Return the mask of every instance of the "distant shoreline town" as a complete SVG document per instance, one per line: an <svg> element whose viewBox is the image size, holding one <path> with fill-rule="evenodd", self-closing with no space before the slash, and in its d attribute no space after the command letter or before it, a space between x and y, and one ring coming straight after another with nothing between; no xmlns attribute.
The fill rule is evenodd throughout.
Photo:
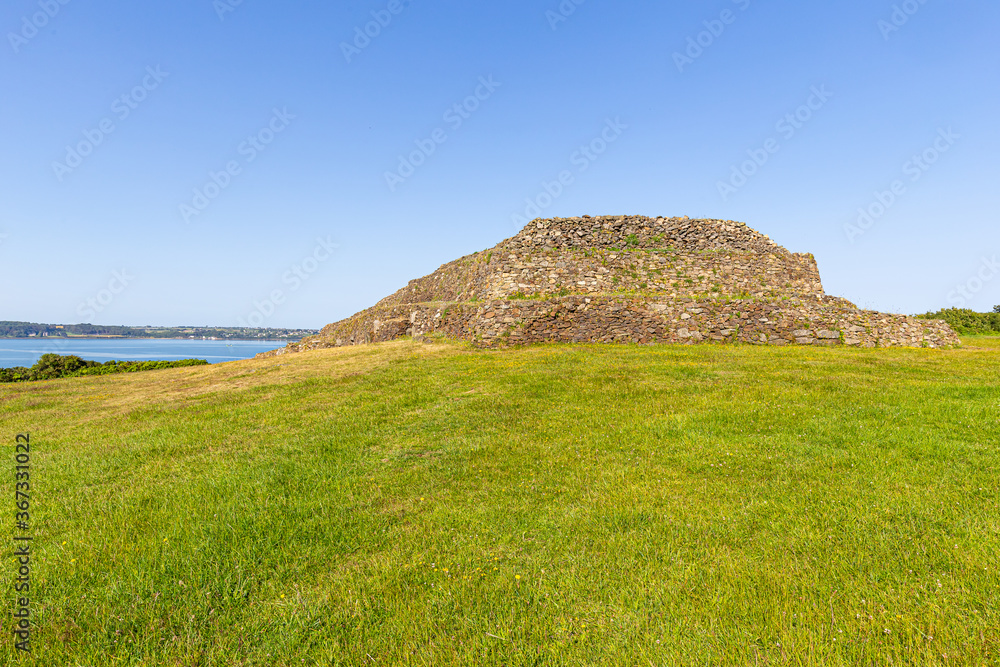
<svg viewBox="0 0 1000 667"><path fill-rule="evenodd" d="M189 326L171 327L146 326L142 327L93 325L89 324L59 325L21 322L0 321L0 339L58 338L67 339L190 339L217 340L276 340L293 341L317 334L319 330L305 329L229 327L193 327Z"/></svg>

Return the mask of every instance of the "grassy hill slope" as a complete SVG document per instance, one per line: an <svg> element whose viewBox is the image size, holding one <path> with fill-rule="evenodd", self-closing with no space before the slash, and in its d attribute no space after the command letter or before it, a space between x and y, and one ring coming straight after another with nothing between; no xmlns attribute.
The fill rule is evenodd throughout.
<svg viewBox="0 0 1000 667"><path fill-rule="evenodd" d="M1000 654L1000 573L1000 348L992 338L960 350L552 345L488 353L445 341L429 345L407 341L132 375L59 380L0 388L0 430L12 453L15 433L31 431L34 644L36 664L138 665L687 665L776 665L995 664ZM10 613L4 613L0 662L15 664ZM13 455L3 474L4 501L13 520ZM1 574L11 582L17 566L7 557Z"/></svg>

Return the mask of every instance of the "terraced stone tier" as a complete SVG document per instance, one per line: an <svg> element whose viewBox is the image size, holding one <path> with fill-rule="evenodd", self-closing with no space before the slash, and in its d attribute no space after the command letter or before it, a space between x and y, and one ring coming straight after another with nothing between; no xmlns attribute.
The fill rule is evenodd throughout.
<svg viewBox="0 0 1000 667"><path fill-rule="evenodd" d="M820 296L823 290L814 256L788 253L760 254L729 250L691 252L671 249L646 249L526 250L507 247L477 253L447 264L428 276L410 282L407 287L380 301L380 305L445 301L465 301L525 296L584 294L605 294L631 291L661 294L673 297L718 295L764 298L805 295Z"/></svg>
<svg viewBox="0 0 1000 667"><path fill-rule="evenodd" d="M834 297L786 300L775 302L748 300L723 301L659 300L635 296L572 296L533 300L496 300L482 303L420 304L375 307L327 328L319 335L288 346L287 351L292 351L389 341L405 336L423 336L436 333L472 341L477 347L494 348L552 341L608 343L727 343L877 347L943 347L959 345L958 338L946 323L858 309L848 302Z"/></svg>
<svg viewBox="0 0 1000 667"><path fill-rule="evenodd" d="M371 308L324 328L320 334L262 356L333 346L355 345L437 333L471 341L482 348L545 342L722 343L937 347L959 345L958 336L943 322L861 310L844 299L825 295L814 256L792 253L740 222L623 216L534 220L517 235L493 247L446 264L430 275L415 280Z"/></svg>

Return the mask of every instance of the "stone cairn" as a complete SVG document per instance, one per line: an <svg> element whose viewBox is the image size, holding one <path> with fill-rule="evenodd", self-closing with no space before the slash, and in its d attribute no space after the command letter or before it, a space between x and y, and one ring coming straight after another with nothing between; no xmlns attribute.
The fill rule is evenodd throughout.
<svg viewBox="0 0 1000 667"><path fill-rule="evenodd" d="M271 356L312 349L388 341L407 336L418 338L435 333L469 341L481 348L496 348L542 342L640 343L727 343L875 347L943 347L959 345L957 334L944 322L862 310L844 299L825 295L814 255L793 253L742 223L722 220L633 216L582 217L533 220L515 236L492 248L453 261L351 317L324 327L320 334L258 356Z"/></svg>

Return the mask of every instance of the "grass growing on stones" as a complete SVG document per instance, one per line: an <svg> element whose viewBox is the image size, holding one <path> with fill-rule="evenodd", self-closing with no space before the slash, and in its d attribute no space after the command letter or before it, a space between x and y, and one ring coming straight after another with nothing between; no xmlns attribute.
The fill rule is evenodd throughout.
<svg viewBox="0 0 1000 667"><path fill-rule="evenodd" d="M550 345L496 352L474 351L458 343L393 343L134 375L60 380L0 388L0 429L10 448L3 485L13 519L13 435L31 431L33 657L18 656L11 638L12 584L8 583L0 663L57 665L984 665L998 662L1000 530L1000 343L976 337L962 350ZM17 567L6 550L3 577L12 583Z"/></svg>

